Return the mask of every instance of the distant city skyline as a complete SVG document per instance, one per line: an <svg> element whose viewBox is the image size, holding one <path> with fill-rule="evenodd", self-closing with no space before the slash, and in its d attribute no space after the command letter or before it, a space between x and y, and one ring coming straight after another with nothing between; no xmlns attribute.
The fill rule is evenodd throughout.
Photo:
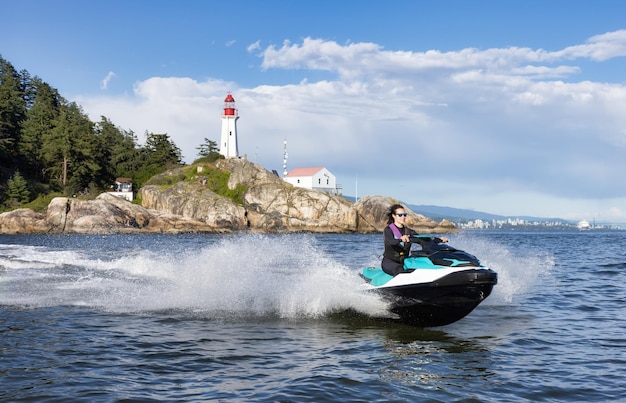
<svg viewBox="0 0 626 403"><path fill-rule="evenodd" d="M597 222L595 219L590 221L585 220L573 221L558 217L538 217L514 215L506 216L497 215L482 211L467 210L452 208L444 206L420 205L412 205L408 204L407 207L413 211L435 220L442 219L446 219L452 222L458 227L462 229L486 229L531 227L532 228L574 228L585 227L597 229L626 229L626 224L613 222Z"/></svg>

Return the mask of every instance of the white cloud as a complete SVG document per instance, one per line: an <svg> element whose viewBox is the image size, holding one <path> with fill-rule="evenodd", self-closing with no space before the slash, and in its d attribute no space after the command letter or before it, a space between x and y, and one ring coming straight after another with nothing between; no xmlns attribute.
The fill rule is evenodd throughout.
<svg viewBox="0 0 626 403"><path fill-rule="evenodd" d="M107 75L102 81L100 87L101 89L106 90L111 79L115 77L117 77L115 73L111 71L107 74Z"/></svg>
<svg viewBox="0 0 626 403"><path fill-rule="evenodd" d="M614 58L626 56L626 30L620 30L599 35L593 36L584 44L568 47L559 52L554 53L560 56L574 58L589 58L596 61L603 61Z"/></svg>
<svg viewBox="0 0 626 403"><path fill-rule="evenodd" d="M253 53L261 48L260 41L256 41L248 46L247 49L248 52Z"/></svg>
<svg viewBox="0 0 626 403"><path fill-rule="evenodd" d="M286 40L280 48L271 45L263 53L262 67L266 69L275 68L335 71L345 78L380 74L387 76L398 74L414 74L430 70L432 74L448 74L452 70L478 70L494 73L505 73L509 75L533 75L539 77L565 76L579 71L578 67L562 65L554 67L548 66L553 63L564 62L580 58L586 58L597 61L626 56L626 29L592 37L584 44L568 47L559 51L551 52L540 49L521 48L517 47L481 49L468 48L457 51L445 52L431 50L423 52L401 51L389 51L374 43L352 43L341 45L335 42L307 37L298 45Z"/></svg>
<svg viewBox="0 0 626 403"><path fill-rule="evenodd" d="M218 141L221 122L219 117L226 93L231 90L240 112L239 129L240 153L270 169L282 170L283 139L288 139L289 155L288 168L311 165L324 165L337 175L349 195L356 176L361 194L387 194L413 204L437 204L507 214L550 215L575 219L607 217L623 218L626 201L626 114L626 88L623 83L573 82L574 76L582 74L575 58L587 58L598 61L625 55L626 30L592 37L586 43L553 52L523 48L464 49L454 52L387 51L375 43L339 43L306 37L299 45L286 42L279 48L270 45L261 53L263 69L320 70L336 74L336 79L312 82L304 75L299 83L276 86L262 85L246 88L217 79L203 82L181 77L153 77L137 83L131 96L87 98L77 100L93 118L104 115L123 128L137 132L167 132L182 150L187 162L192 162L204 137ZM250 52L260 49L259 41L247 47Z"/></svg>

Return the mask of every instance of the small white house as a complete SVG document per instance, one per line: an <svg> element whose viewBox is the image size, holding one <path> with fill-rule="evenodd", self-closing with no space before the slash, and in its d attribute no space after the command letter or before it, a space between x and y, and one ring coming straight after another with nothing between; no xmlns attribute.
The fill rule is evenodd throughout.
<svg viewBox="0 0 626 403"><path fill-rule="evenodd" d="M329 170L324 167L313 167L309 168L296 168L285 175L283 179L287 182L297 187L324 191L333 194L341 194L341 186L336 185L336 178Z"/></svg>
<svg viewBox="0 0 626 403"><path fill-rule="evenodd" d="M114 189L110 194L119 197L127 199L128 201L132 201L134 197L132 186L132 178L123 178L119 177L121 178L116 178Z"/></svg>

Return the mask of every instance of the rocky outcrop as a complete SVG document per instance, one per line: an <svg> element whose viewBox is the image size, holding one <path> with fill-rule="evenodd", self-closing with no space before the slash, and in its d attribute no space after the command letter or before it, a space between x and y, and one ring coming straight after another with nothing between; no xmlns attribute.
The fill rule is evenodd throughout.
<svg viewBox="0 0 626 403"><path fill-rule="evenodd" d="M239 230L247 228L246 210L225 197L220 196L207 189L200 183L179 182L173 186L163 190L158 186L153 185L145 186L141 189L142 205L149 209L168 213L176 216L180 216L190 220L197 221L216 228L226 228L230 230Z"/></svg>
<svg viewBox="0 0 626 403"><path fill-rule="evenodd" d="M271 184L282 185L287 184L275 174L265 169L259 165L251 162L245 159L220 159L215 164L216 168L226 171L230 173L228 184L229 188L233 189L239 184L250 187Z"/></svg>
<svg viewBox="0 0 626 403"><path fill-rule="evenodd" d="M340 197L330 195L324 192L310 190L294 187L285 183L278 185L272 184L251 187L244 195L244 200L249 209L250 227L265 232L298 231L323 232L352 232L359 231L357 213L352 207L350 202Z"/></svg>
<svg viewBox="0 0 626 403"><path fill-rule="evenodd" d="M45 215L36 213L29 209L21 209L0 214L0 233L10 234L31 233L87 233L91 234L116 233L169 233L192 232L227 232L225 229L183 217L155 210L150 210L104 192L94 200L85 201L72 198L58 197L53 199L49 204Z"/></svg>
<svg viewBox="0 0 626 403"><path fill-rule="evenodd" d="M349 200L323 192L294 187L258 165L242 159L227 159L216 162L216 168L229 172L228 187L234 189L241 185L247 189L242 198L242 206L225 197L220 196L210 191L203 174L208 167L198 166L194 180L186 182L178 182L174 186L162 188L156 185L144 186L141 190L142 203L145 207L182 216L232 230L246 229L262 232L291 232L296 231L319 232L354 232L359 230L357 214ZM176 176L181 173L170 172L162 175Z"/></svg>
<svg viewBox="0 0 626 403"><path fill-rule="evenodd" d="M394 204L403 204L397 200L389 197L377 196L364 196L353 205L358 212L362 220L373 227L377 231L382 231L387 224L387 216L390 206ZM446 220L437 223L420 214L415 213L409 208L404 206L405 210L408 214L405 222L407 226L421 233L447 233L457 231L457 228L450 222ZM364 223L360 225L365 227Z"/></svg>
<svg viewBox="0 0 626 403"><path fill-rule="evenodd" d="M387 209L397 200L381 196L365 196L355 204L341 197L323 192L295 187L258 165L243 159L218 160L214 167L201 165L172 170L157 176L155 182L165 185L146 185L140 191L142 207L106 193L88 201L66 198L55 198L49 205L45 215L22 209L0 214L0 233L128 233L223 232L245 230L264 232L291 232L300 231L324 233L379 232L385 227ZM206 170L216 168L228 173L228 189L243 189L239 203L211 191L212 185L205 175ZM407 225L419 232L428 233L440 233L456 231L455 226L448 222L436 223L408 209ZM196 170L191 180L187 179L190 168Z"/></svg>
<svg viewBox="0 0 626 403"><path fill-rule="evenodd" d="M229 172L228 187L234 189L241 185L248 189L243 194L242 206L209 191L202 175L209 167L198 166L196 178L190 182L180 182L173 186L164 188L155 185L142 187L141 194L143 205L148 208L167 212L233 230L248 229L261 232L291 232L296 231L341 233L382 231L386 224L386 214L389 206L397 201L391 198L379 196L364 197L355 204L342 197L319 191L295 187L258 165L243 159L227 159L216 162L216 168ZM455 226L436 223L423 216L409 210L408 224L417 231L429 233L455 231ZM163 174L161 179L183 174L174 170Z"/></svg>
<svg viewBox="0 0 626 403"><path fill-rule="evenodd" d="M30 209L22 208L0 214L0 233L7 234L19 234L42 233L49 232L50 226L46 220L46 215L35 212Z"/></svg>

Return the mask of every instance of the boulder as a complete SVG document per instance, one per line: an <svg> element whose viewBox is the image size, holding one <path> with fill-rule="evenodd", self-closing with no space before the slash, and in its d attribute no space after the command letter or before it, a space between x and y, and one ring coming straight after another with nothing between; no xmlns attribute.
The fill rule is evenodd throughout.
<svg viewBox="0 0 626 403"><path fill-rule="evenodd" d="M451 222L445 219L443 219L433 230L437 233L448 233L457 232L458 228Z"/></svg>
<svg viewBox="0 0 626 403"><path fill-rule="evenodd" d="M250 212L249 217L251 228L266 232L285 231L330 232L340 233L345 232L354 232L359 230L357 212L352 207L351 203L342 197L334 196L324 192L305 189L295 187L281 180L282 183L270 184L249 187L244 196L244 201Z"/></svg>
<svg viewBox="0 0 626 403"><path fill-rule="evenodd" d="M456 230L453 224L449 222L438 224L422 215L416 213L397 200L389 197L379 196L364 196L355 203L354 206L363 221L360 225L361 227L370 226L376 231L383 231L387 224L387 215L390 207L394 204L399 204L403 205L408 215L405 222L408 227L420 233L439 233L452 232ZM452 225L449 228L446 223Z"/></svg>
<svg viewBox="0 0 626 403"><path fill-rule="evenodd" d="M269 184L281 185L285 183L280 177L257 164L244 159L234 159L221 159L216 161L215 166L217 168L229 172L230 174L228 185L230 189L234 189L238 184L243 185L248 187Z"/></svg>
<svg viewBox="0 0 626 403"><path fill-rule="evenodd" d="M46 216L26 208L22 208L0 214L0 234L19 234L42 233L50 232L50 227L46 220Z"/></svg>
<svg viewBox="0 0 626 403"><path fill-rule="evenodd" d="M179 182L173 186L165 189L152 185L145 186L140 190L142 205L146 208L184 217L191 220L198 221L215 228L222 228L230 230L240 230L249 227L245 209L241 206L224 197L220 196L209 190L200 182L189 183L185 182Z"/></svg>

